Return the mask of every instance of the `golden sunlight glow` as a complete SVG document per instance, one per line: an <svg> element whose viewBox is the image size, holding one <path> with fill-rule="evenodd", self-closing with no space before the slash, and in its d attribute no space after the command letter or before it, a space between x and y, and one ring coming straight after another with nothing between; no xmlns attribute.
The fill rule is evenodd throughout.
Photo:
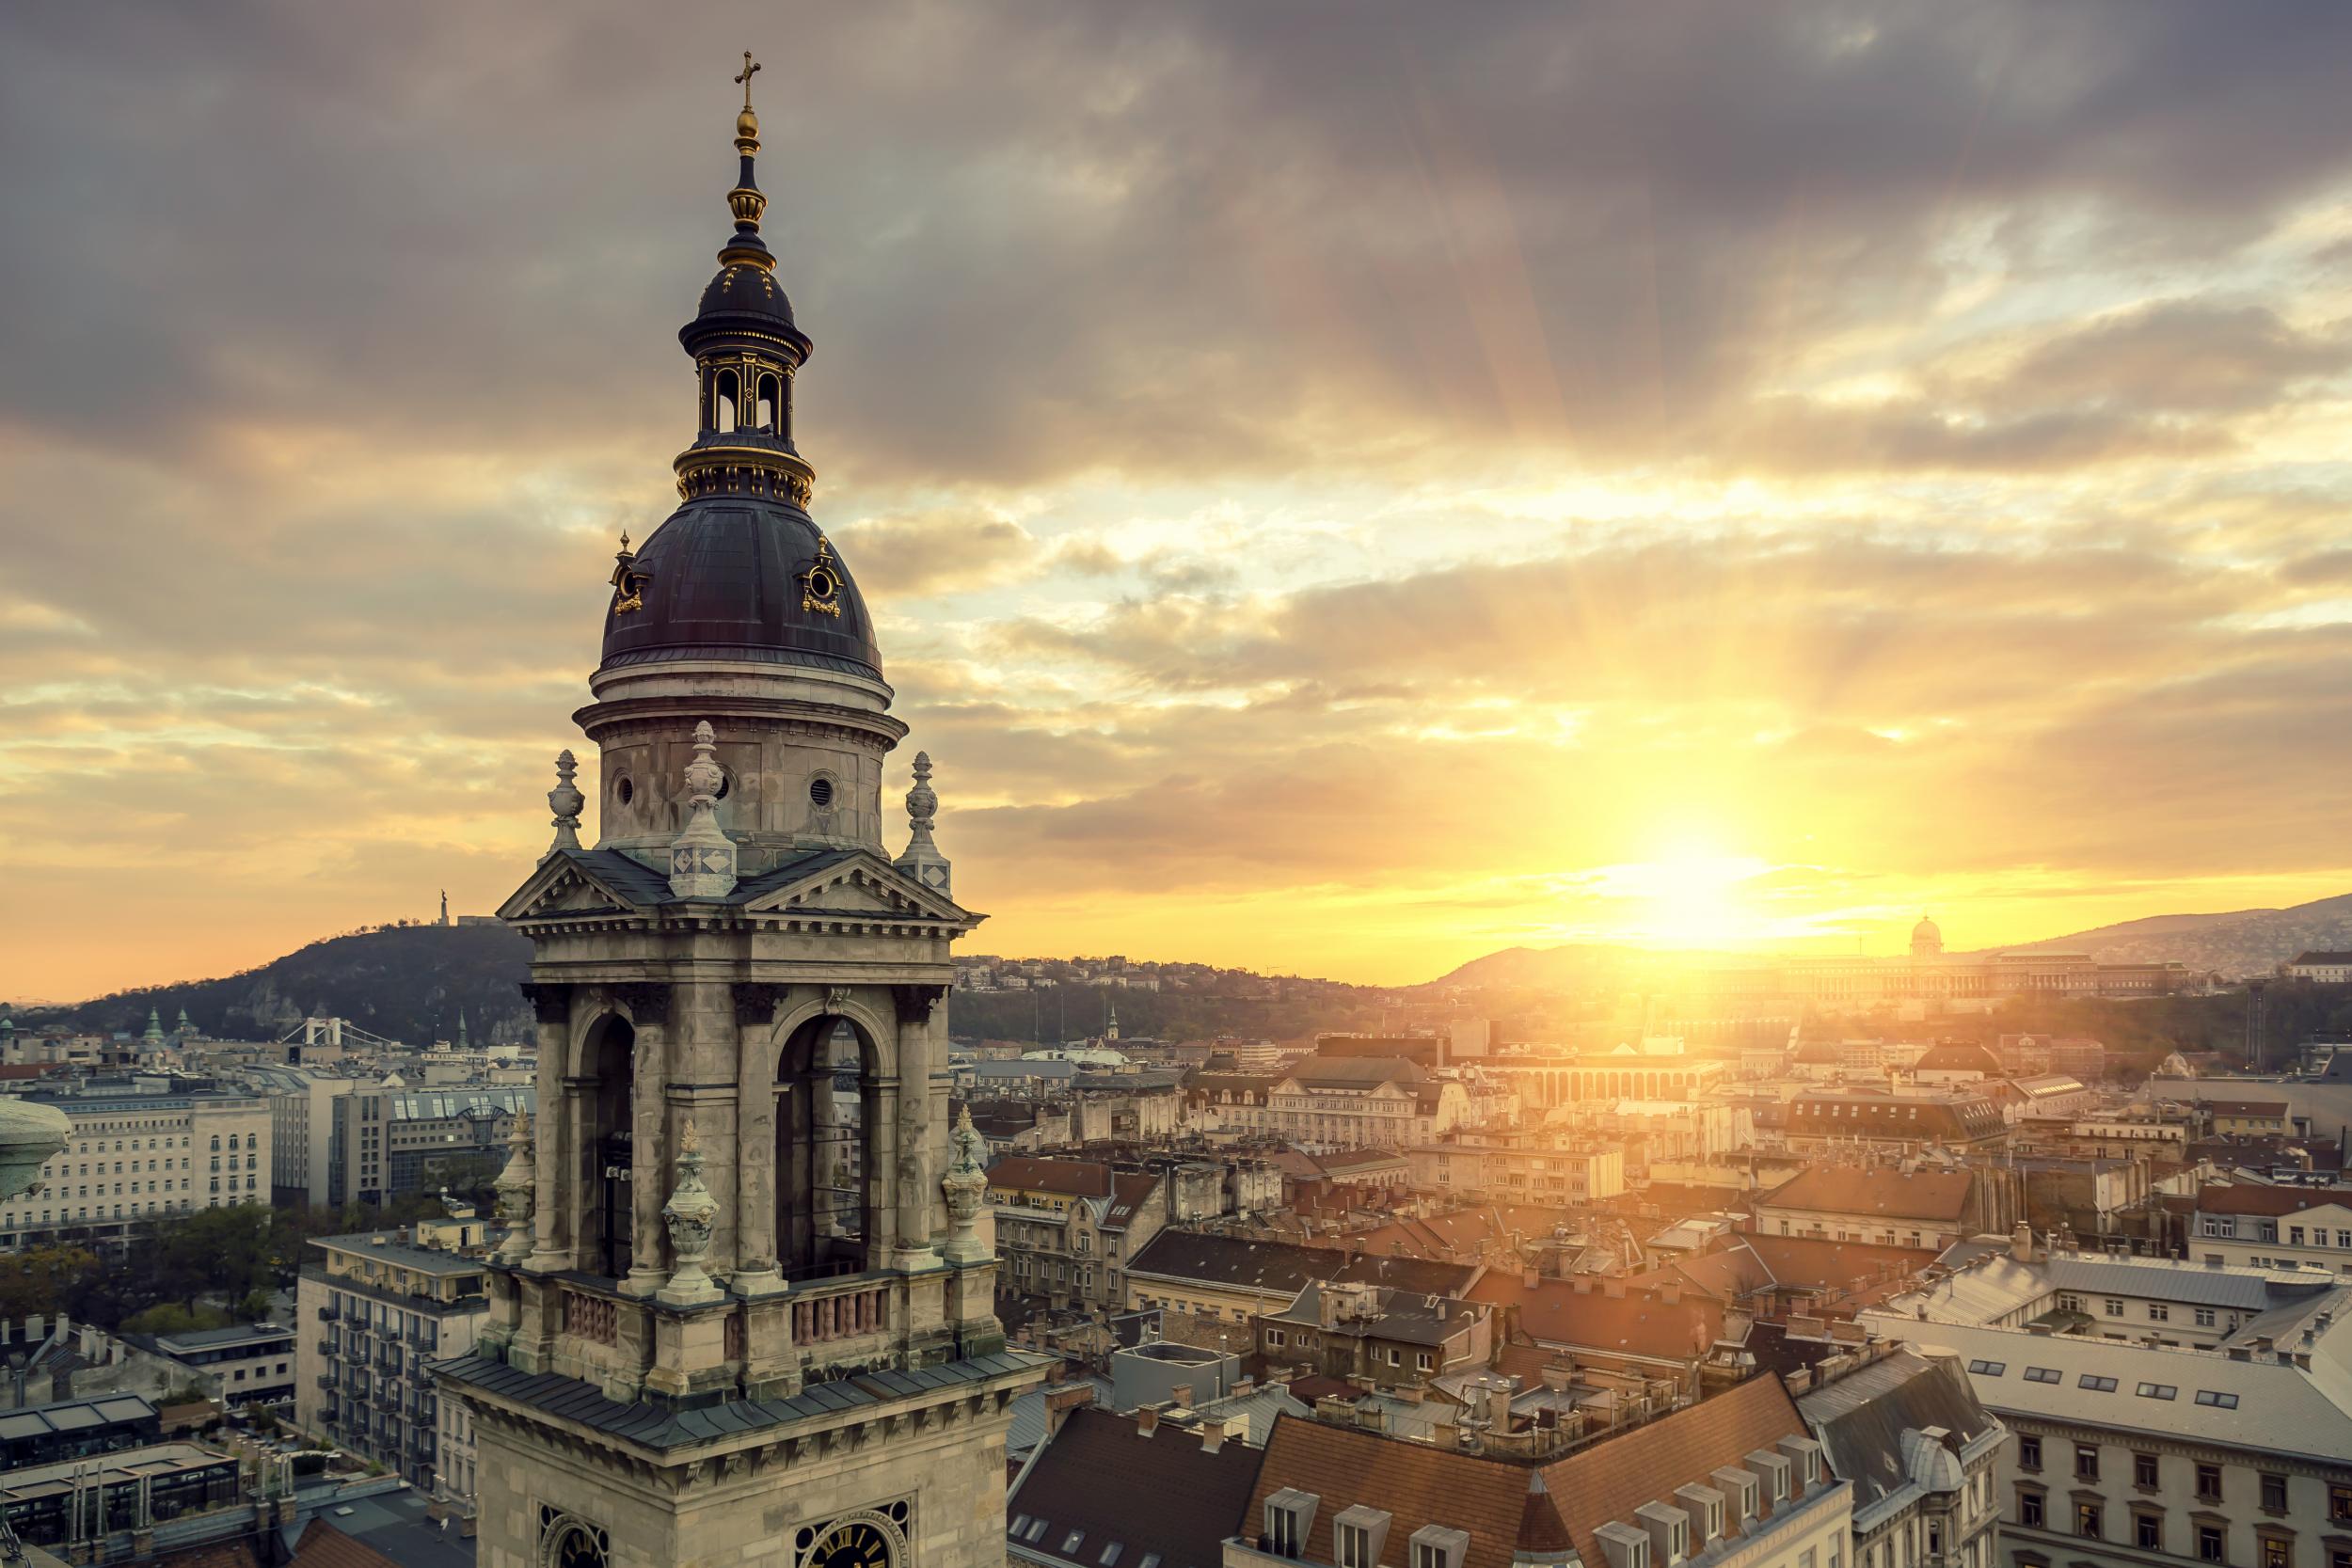
<svg viewBox="0 0 2352 1568"><path fill-rule="evenodd" d="M1744 900L1741 887L1768 870L1767 863L1756 857L1729 855L1704 841L1674 842L1653 860L1611 867L1603 881L1611 895L1626 900L1621 927L1623 938L1679 947L1724 947L1766 936L1762 916Z"/></svg>

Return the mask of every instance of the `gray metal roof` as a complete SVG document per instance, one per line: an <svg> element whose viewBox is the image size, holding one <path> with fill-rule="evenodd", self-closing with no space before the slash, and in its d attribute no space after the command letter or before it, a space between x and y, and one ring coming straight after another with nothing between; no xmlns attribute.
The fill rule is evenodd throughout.
<svg viewBox="0 0 2352 1568"><path fill-rule="evenodd" d="M1047 1358L1010 1351L911 1370L880 1370L809 1386L788 1400L734 1401L695 1408L673 1409L648 1403L622 1403L607 1398L596 1385L553 1373L527 1373L496 1360L471 1354L432 1364L436 1374L555 1417L569 1418L645 1448L671 1449L694 1446L739 1433L769 1429L941 1390L979 1384L1046 1364Z"/></svg>
<svg viewBox="0 0 2352 1568"><path fill-rule="evenodd" d="M396 1093L390 1097L389 1120L445 1119L469 1114L493 1117L532 1110L535 1101L535 1090L528 1086L503 1086L417 1090Z"/></svg>
<svg viewBox="0 0 2352 1568"><path fill-rule="evenodd" d="M2153 1259L2110 1260L2074 1256L2056 1256L2043 1266L2052 1287L2058 1290L2119 1296L2154 1297L2170 1302L2257 1312L2281 1300L2281 1291L2262 1271L2237 1268L2211 1268Z"/></svg>

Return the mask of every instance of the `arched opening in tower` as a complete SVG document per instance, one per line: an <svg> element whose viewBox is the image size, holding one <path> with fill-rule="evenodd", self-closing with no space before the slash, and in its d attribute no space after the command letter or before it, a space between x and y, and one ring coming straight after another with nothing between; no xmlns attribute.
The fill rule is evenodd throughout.
<svg viewBox="0 0 2352 1568"><path fill-rule="evenodd" d="M588 1125L582 1149L580 1256L594 1272L613 1279L628 1275L632 1259L633 1221L634 1027L627 1019L609 1014L596 1022L582 1049L582 1061L596 1084L588 1098Z"/></svg>
<svg viewBox="0 0 2352 1568"><path fill-rule="evenodd" d="M878 1207L889 1201L877 1174L874 1153L882 1104L879 1057L875 1043L863 1027L847 1018L825 1014L796 1028L778 1054L774 1088L775 1247L780 1268L787 1281L857 1272L866 1264L868 1240L878 1233Z"/></svg>

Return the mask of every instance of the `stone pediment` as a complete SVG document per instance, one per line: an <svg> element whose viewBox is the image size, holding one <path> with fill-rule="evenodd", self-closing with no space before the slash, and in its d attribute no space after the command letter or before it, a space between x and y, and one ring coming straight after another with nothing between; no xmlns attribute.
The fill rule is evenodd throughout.
<svg viewBox="0 0 2352 1568"><path fill-rule="evenodd" d="M744 902L748 912L898 918L970 923L975 917L947 897L917 882L878 857L856 851L824 857L825 863L795 877L789 867L781 868L782 880Z"/></svg>
<svg viewBox="0 0 2352 1568"><path fill-rule="evenodd" d="M523 885L497 911L505 920L577 915L633 913L643 907L620 889L615 879L601 875L584 853L559 853L541 864Z"/></svg>

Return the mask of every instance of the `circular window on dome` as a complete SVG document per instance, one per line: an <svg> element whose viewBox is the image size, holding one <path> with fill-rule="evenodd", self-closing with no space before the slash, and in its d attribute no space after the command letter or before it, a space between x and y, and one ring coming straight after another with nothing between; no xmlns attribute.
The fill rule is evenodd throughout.
<svg viewBox="0 0 2352 1568"><path fill-rule="evenodd" d="M626 807L633 800L634 789L632 781L625 776L618 779L614 786L614 795L619 804Z"/></svg>
<svg viewBox="0 0 2352 1568"><path fill-rule="evenodd" d="M808 790L809 798L813 805L820 810L830 809L834 800L834 783L828 777L820 775L811 779Z"/></svg>

